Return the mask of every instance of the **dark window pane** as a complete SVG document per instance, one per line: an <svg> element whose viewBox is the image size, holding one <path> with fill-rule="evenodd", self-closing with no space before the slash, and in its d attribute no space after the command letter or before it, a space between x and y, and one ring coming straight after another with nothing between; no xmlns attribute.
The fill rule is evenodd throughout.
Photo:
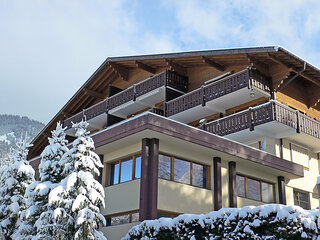
<svg viewBox="0 0 320 240"><path fill-rule="evenodd" d="M272 203L274 200L274 196L273 185L268 183L262 182L262 199L263 197L262 201L269 203Z"/></svg>
<svg viewBox="0 0 320 240"><path fill-rule="evenodd" d="M175 158L174 161L174 180L180 182L190 184L190 162L189 162Z"/></svg>
<svg viewBox="0 0 320 240"><path fill-rule="evenodd" d="M116 225L130 223L130 215L128 214L119 216L111 217L111 226Z"/></svg>
<svg viewBox="0 0 320 240"><path fill-rule="evenodd" d="M135 165L136 165L135 168L135 178L140 178L141 176L141 156L137 156L135 162L136 160Z"/></svg>
<svg viewBox="0 0 320 240"><path fill-rule="evenodd" d="M118 184L119 182L119 162L111 164L110 179L110 185Z"/></svg>
<svg viewBox="0 0 320 240"><path fill-rule="evenodd" d="M261 201L260 183L261 182L253 179L247 178L248 190L248 198L256 200Z"/></svg>
<svg viewBox="0 0 320 240"><path fill-rule="evenodd" d="M193 163L192 164L192 170L193 174L192 185L200 187L202 187L206 188L207 186L207 167L199 164Z"/></svg>
<svg viewBox="0 0 320 240"><path fill-rule="evenodd" d="M138 212L136 213L132 213L132 217L131 222L138 222L139 220L139 213Z"/></svg>
<svg viewBox="0 0 320 240"><path fill-rule="evenodd" d="M241 197L245 197L245 177L237 175L236 177L237 191L237 195Z"/></svg>
<svg viewBox="0 0 320 240"><path fill-rule="evenodd" d="M132 159L128 159L128 160L121 161L121 180L120 178L121 183L124 182L132 180L132 175L133 161Z"/></svg>
<svg viewBox="0 0 320 240"><path fill-rule="evenodd" d="M158 213L157 216L157 218L170 218L171 217L170 214L162 213Z"/></svg>
<svg viewBox="0 0 320 240"><path fill-rule="evenodd" d="M294 204L299 206L305 209L309 210L310 208L310 204L309 193L296 190L294 190Z"/></svg>
<svg viewBox="0 0 320 240"><path fill-rule="evenodd" d="M171 157L165 155L159 154L159 165L158 172L159 178L161 178L169 180L171 179Z"/></svg>

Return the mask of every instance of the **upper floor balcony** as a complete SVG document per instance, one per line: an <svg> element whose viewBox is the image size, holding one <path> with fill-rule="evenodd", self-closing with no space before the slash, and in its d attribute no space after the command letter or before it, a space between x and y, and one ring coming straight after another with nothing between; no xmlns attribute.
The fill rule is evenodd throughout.
<svg viewBox="0 0 320 240"><path fill-rule="evenodd" d="M221 136L225 136L230 139L242 142L247 141L264 136L275 138L281 138L286 137L302 144L310 146L316 152L320 150L320 121L304 114L299 111L289 107L276 101L270 101L266 103L225 117L208 123L204 127L205 130Z"/></svg>
<svg viewBox="0 0 320 240"><path fill-rule="evenodd" d="M73 122L78 122L85 118L90 124L90 130L101 129L110 124L108 123L125 119L129 116L145 109L149 109L155 106L156 104L164 101L166 97L166 88L176 92L180 95L188 91L188 78L171 71L167 70L163 72L153 76L113 95L67 119L64 122L64 127L71 128ZM152 110L157 112L162 110Z"/></svg>
<svg viewBox="0 0 320 240"><path fill-rule="evenodd" d="M179 97L165 103L165 116L181 122L188 123L219 112L225 112L225 110L262 97L270 97L270 93L271 81L255 69L250 67L239 72L211 83Z"/></svg>

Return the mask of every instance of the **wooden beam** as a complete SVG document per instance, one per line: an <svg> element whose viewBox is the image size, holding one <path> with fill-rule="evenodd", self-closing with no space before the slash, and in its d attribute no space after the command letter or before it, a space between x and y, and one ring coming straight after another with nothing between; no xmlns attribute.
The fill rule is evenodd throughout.
<svg viewBox="0 0 320 240"><path fill-rule="evenodd" d="M86 94L99 99L103 99L101 100L105 99L104 93L103 95L102 93L86 88L83 89Z"/></svg>
<svg viewBox="0 0 320 240"><path fill-rule="evenodd" d="M124 67L123 67L118 64L112 62L108 62L109 67L113 70L113 72L117 74L123 81L127 81L129 80L128 77L128 69Z"/></svg>
<svg viewBox="0 0 320 240"><path fill-rule="evenodd" d="M320 82L308 76L307 74L303 73L304 74L300 74L300 76L313 83L318 86L320 86ZM298 70L294 69L292 71L296 73L298 73Z"/></svg>
<svg viewBox="0 0 320 240"><path fill-rule="evenodd" d="M63 111L65 112L62 112L62 116L67 119L68 118L69 118L75 114L68 112Z"/></svg>
<svg viewBox="0 0 320 240"><path fill-rule="evenodd" d="M155 74L157 70L155 69L157 68L154 68L141 62L137 61L135 61L135 63L136 67L146 71L150 73Z"/></svg>
<svg viewBox="0 0 320 240"><path fill-rule="evenodd" d="M289 68L289 71L293 72L297 74L300 71L294 67L293 67L290 65L285 63L280 59L268 53L267 54L268 58L277 63L284 66ZM318 86L320 86L320 82L317 80L313 78L307 74L306 73L302 73L301 75L300 73L300 76L313 83L317 85Z"/></svg>
<svg viewBox="0 0 320 240"><path fill-rule="evenodd" d="M166 63L170 70L178 72L181 74L186 75L187 71L186 68L177 63L172 61L173 60L167 59L165 59L165 63Z"/></svg>
<svg viewBox="0 0 320 240"><path fill-rule="evenodd" d="M315 87L310 84L308 84L307 89L307 96L308 100L307 98L308 103L307 106L308 108L313 107L315 107L320 101L320 89L319 87Z"/></svg>
<svg viewBox="0 0 320 240"><path fill-rule="evenodd" d="M254 57L248 54L246 54L247 59L249 63L250 63L254 66L261 72L266 75L269 76L269 67L268 65L263 63Z"/></svg>
<svg viewBox="0 0 320 240"><path fill-rule="evenodd" d="M218 63L203 56L201 56L202 61L208 65L215 68L216 69L222 72L225 71L226 67Z"/></svg>
<svg viewBox="0 0 320 240"><path fill-rule="evenodd" d="M214 210L217 211L222 208L222 186L221 167L221 158L219 157L214 157L213 160L213 167L214 175L213 173L214 179Z"/></svg>

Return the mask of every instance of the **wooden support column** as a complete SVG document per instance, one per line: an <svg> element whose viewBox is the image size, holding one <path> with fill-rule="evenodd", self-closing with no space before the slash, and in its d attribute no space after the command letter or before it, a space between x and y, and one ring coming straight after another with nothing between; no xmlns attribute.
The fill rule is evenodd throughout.
<svg viewBox="0 0 320 240"><path fill-rule="evenodd" d="M159 145L159 139L150 139L146 138L142 140L141 166L140 194L139 221L157 219L157 210L158 188L158 167Z"/></svg>
<svg viewBox="0 0 320 240"><path fill-rule="evenodd" d="M279 199L279 203L282 204L286 205L286 199L285 184L285 178L282 176L278 176L278 187Z"/></svg>
<svg viewBox="0 0 320 240"><path fill-rule="evenodd" d="M228 165L229 175L229 207L234 208L238 207L237 206L237 191L236 174L236 162L231 161Z"/></svg>
<svg viewBox="0 0 320 240"><path fill-rule="evenodd" d="M213 172L214 182L214 210L216 211L222 208L222 187L221 168L221 158L219 157L214 157L213 160L213 166L214 174Z"/></svg>

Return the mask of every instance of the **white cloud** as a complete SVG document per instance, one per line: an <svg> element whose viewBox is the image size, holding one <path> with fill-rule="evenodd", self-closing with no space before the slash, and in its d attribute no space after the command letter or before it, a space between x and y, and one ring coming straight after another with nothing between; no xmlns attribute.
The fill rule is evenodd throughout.
<svg viewBox="0 0 320 240"><path fill-rule="evenodd" d="M6 4L0 11L0 30L1 34L0 41L0 83L1 87L0 102L5 103L0 109L0 113L9 113L25 115L46 122L50 120L108 56L115 56L154 52L171 51L178 48L165 36L156 36L148 32L141 32L135 21L133 10L126 7L128 0L116 1L42 1L38 0L33 2L25 1L5 1L0 4Z"/></svg>

